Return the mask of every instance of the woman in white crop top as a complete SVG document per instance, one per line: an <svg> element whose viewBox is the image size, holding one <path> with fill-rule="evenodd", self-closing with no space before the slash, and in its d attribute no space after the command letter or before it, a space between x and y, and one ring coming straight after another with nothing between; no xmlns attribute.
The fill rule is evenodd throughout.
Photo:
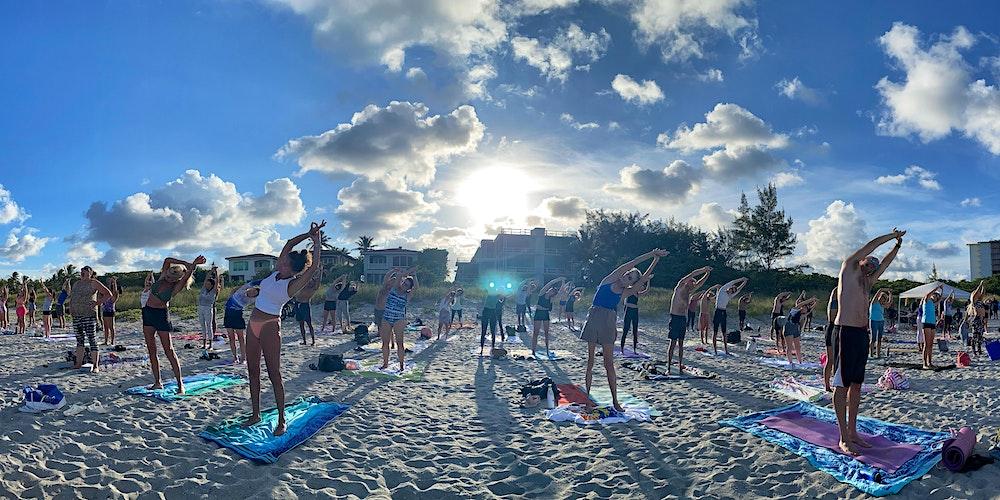
<svg viewBox="0 0 1000 500"><path fill-rule="evenodd" d="M281 337L280 332L280 313L285 303L309 283L319 266L321 247L321 230L326 224L325 220L319 223L312 223L308 232L288 240L277 260L276 271L261 281L253 312L250 317L248 329L251 334L246 337L246 358L251 392L252 414L243 424L246 428L260 422L260 361L263 356L272 385L279 416L278 422L272 434L279 437L286 431L285 412L285 396L280 370ZM294 246L310 238L313 243L313 254L305 250L293 251Z"/></svg>

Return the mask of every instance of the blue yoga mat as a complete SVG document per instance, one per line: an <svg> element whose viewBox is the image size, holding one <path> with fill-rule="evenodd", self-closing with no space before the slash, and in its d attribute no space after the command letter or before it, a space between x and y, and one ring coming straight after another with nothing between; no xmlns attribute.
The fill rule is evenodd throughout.
<svg viewBox="0 0 1000 500"><path fill-rule="evenodd" d="M325 402L314 396L299 399L286 407L286 433L277 437L272 434L278 420L277 408L272 408L262 413L260 422L246 429L240 425L246 417L231 419L205 429L199 436L230 449L247 458L262 463L275 463L281 454L301 444L318 432L328 423L347 410L351 406L332 402Z"/></svg>
<svg viewBox="0 0 1000 500"><path fill-rule="evenodd" d="M247 380L239 376L224 374L200 374L183 377L185 388L185 394L176 394L177 382L171 382L164 384L163 388L151 390L144 386L133 387L126 390L126 394L149 396L167 402L171 402L196 396L209 392L228 388L233 386L245 384Z"/></svg>
<svg viewBox="0 0 1000 500"><path fill-rule="evenodd" d="M778 445L806 459L816 468L831 475L839 481L849 484L866 493L876 496L883 496L899 492L905 485L929 471L941 458L942 442L951 436L947 433L926 431L905 425L890 423L867 417L858 417L857 425L859 433L882 436L894 442L916 445L921 448L914 457L903 464L893 473L862 463L854 458L808 442L779 430L773 429L761 423L764 419L786 412L793 411L818 420L836 423L836 417L833 411L804 402L736 418L719 421L720 425L735 427Z"/></svg>

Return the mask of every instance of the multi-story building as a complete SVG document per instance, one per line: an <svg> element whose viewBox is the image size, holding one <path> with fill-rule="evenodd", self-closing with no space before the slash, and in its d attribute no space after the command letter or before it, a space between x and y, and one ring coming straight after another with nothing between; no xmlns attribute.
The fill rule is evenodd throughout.
<svg viewBox="0 0 1000 500"><path fill-rule="evenodd" d="M404 268L411 267L417 263L419 252L414 250L404 249L401 246L396 248L371 250L365 252L362 257L364 281L368 283L382 283L386 275L392 268L399 267Z"/></svg>
<svg viewBox="0 0 1000 500"><path fill-rule="evenodd" d="M970 252L970 272L971 280L975 280L989 277L996 274L1000 274L1000 240L995 240L968 244Z"/></svg>
<svg viewBox="0 0 1000 500"><path fill-rule="evenodd" d="M228 274L234 283L242 283L250 280L259 274L268 273L272 272L276 268L277 257L269 254L250 254L241 256L227 257L228 265Z"/></svg>
<svg viewBox="0 0 1000 500"><path fill-rule="evenodd" d="M356 265L359 260L351 256L340 251L325 249L321 250L321 255L320 259L324 267L328 269L336 267L351 266Z"/></svg>
<svg viewBox="0 0 1000 500"><path fill-rule="evenodd" d="M575 276L576 265L569 247L574 239L574 233L551 231L542 228L535 228L530 230L502 229L493 240L484 239L469 262L457 262L456 282L473 283L480 280L495 279L518 281L533 278L541 282L560 276Z"/></svg>

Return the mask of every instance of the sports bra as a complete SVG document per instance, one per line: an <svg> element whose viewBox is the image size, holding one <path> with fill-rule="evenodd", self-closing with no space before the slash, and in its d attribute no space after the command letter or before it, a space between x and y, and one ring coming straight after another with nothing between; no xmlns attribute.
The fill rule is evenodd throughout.
<svg viewBox="0 0 1000 500"><path fill-rule="evenodd" d="M158 298L165 304L169 303L174 291L174 286L169 287L166 291L159 290L161 281L155 284L151 291L152 295Z"/></svg>
<svg viewBox="0 0 1000 500"><path fill-rule="evenodd" d="M259 287L259 294L256 299L255 308L267 314L277 316L280 314L283 307L290 299L288 292L288 285L291 279L277 280L277 272L274 272L261 281Z"/></svg>
<svg viewBox="0 0 1000 500"><path fill-rule="evenodd" d="M607 283L600 286L595 294L593 302L594 306L600 307L612 310L616 310L621 299L621 294L613 292L611 283Z"/></svg>

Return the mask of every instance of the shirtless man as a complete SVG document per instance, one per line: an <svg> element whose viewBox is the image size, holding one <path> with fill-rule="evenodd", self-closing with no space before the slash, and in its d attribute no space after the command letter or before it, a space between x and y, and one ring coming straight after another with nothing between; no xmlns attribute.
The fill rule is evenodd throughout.
<svg viewBox="0 0 1000 500"><path fill-rule="evenodd" d="M776 348L780 353L784 347L783 335L782 331L777 322L777 318L783 315L783 309L784 303L791 297L791 292L783 292L774 298L771 316L771 324L770 337L772 340L776 340Z"/></svg>
<svg viewBox="0 0 1000 500"><path fill-rule="evenodd" d="M873 284L887 269L899 251L905 231L894 229L891 233L875 238L846 259L842 264L838 281L838 309L833 334L833 358L834 370L832 384L834 388L833 402L840 432L839 446L843 452L853 455L859 455L859 447L868 448L872 446L857 435L857 418L869 349L869 316L870 292ZM881 261L870 254L878 248L893 239L897 242Z"/></svg>
<svg viewBox="0 0 1000 500"><path fill-rule="evenodd" d="M732 298L739 295L750 279L744 277L733 280L721 286L716 297L716 307L713 320L713 338L712 343L714 352L717 356L717 341L720 328L721 330L725 354L728 355L728 344L726 343L727 317L727 307Z"/></svg>
<svg viewBox="0 0 1000 500"><path fill-rule="evenodd" d="M688 319L687 315L692 293L702 286L710 275L712 268L707 266L693 271L679 280L673 292L670 309L670 318L668 334L669 341L668 356L668 373L669 375L675 345L678 349L678 360L679 372L683 374L683 342L686 332Z"/></svg>

